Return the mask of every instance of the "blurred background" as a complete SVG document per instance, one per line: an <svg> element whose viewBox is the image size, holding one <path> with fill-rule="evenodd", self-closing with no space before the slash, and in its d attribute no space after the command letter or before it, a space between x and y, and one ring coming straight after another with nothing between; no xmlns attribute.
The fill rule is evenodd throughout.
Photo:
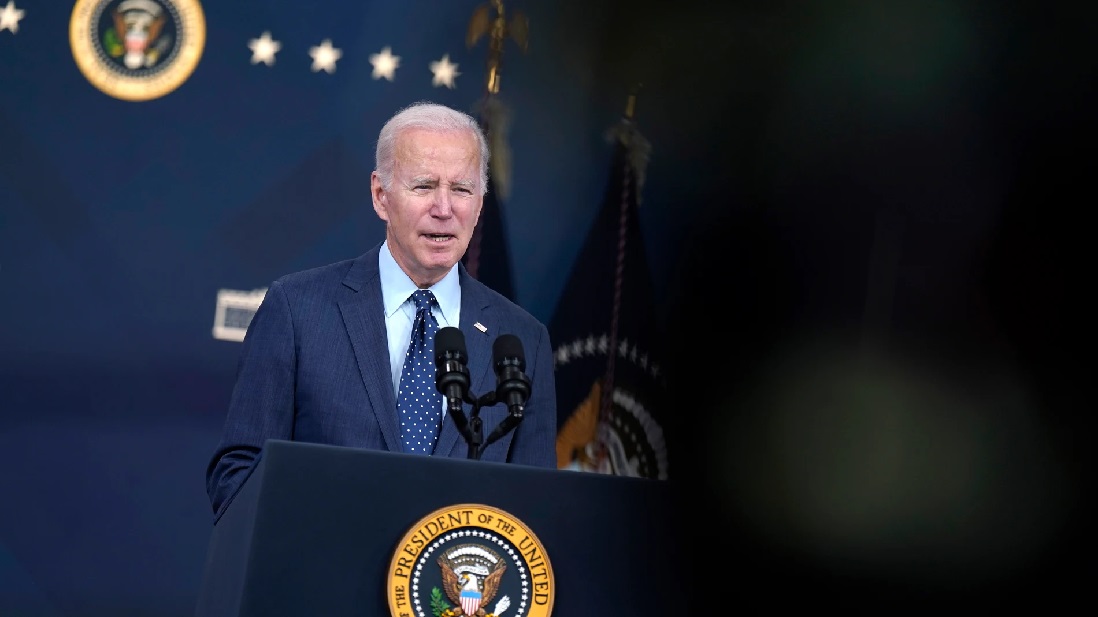
<svg viewBox="0 0 1098 617"><path fill-rule="evenodd" d="M561 467L675 481L682 490L682 535L696 582L683 606L736 608L948 606L964 600L1007 607L1030 600L1051 608L1080 599L1095 579L1091 473L1093 454L1086 214L1094 176L1095 30L1092 10L1027 2L732 2L713 4L565 0L505 2L499 90L487 99L491 32L469 40L471 19L483 4L465 1L204 3L159 0L136 4L168 18L160 35L178 50L204 33L197 65L175 88L146 100L125 100L108 92L126 80L156 82L180 56L95 83L80 66L121 66L111 52L112 11L143 9L123 2L0 0L0 529L0 615L191 615L212 522L203 476L223 422L250 304L281 274L357 256L383 237L367 196L376 135L385 118L412 101L430 99L489 117L497 168L471 267L549 326L557 349ZM337 54L309 56L327 40Z"/></svg>

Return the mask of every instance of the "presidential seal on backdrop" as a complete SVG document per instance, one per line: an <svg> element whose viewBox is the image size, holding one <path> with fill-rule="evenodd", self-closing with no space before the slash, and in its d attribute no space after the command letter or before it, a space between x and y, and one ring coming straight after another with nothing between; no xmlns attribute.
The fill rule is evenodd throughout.
<svg viewBox="0 0 1098 617"><path fill-rule="evenodd" d="M199 0L77 0L73 10L69 27L70 46L78 68L93 86L112 97L130 101L146 101L166 95L180 86L192 73L200 60L205 42L205 19Z"/></svg>
<svg viewBox="0 0 1098 617"><path fill-rule="evenodd" d="M438 509L416 522L396 545L387 575L388 604L393 617L548 617L551 613L555 596L555 581L548 555L535 534L511 514L489 506L477 504L458 504Z"/></svg>

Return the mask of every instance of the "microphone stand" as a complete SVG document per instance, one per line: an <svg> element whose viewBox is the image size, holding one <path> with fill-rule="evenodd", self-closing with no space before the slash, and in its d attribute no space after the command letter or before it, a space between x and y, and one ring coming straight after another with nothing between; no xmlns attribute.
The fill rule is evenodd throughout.
<svg viewBox="0 0 1098 617"><path fill-rule="evenodd" d="M495 391L478 398L467 393L463 401L472 405L469 417L464 414L461 404L461 399L455 398L447 399L447 405L449 413L457 429L467 443L468 449L468 458L474 460L479 459L482 451L482 445L484 441L483 430L483 421L479 415L481 406L489 406L495 403Z"/></svg>
<svg viewBox="0 0 1098 617"><path fill-rule="evenodd" d="M484 438L483 429L483 421L479 414L481 407L495 405L495 391L486 394L478 398L469 397L472 405L470 417L470 429L466 438L468 446L468 458L471 460L479 460L483 449L483 442Z"/></svg>
<svg viewBox="0 0 1098 617"><path fill-rule="evenodd" d="M468 458L471 460L479 460L487 443L484 443L483 422L479 414L481 408L491 406L496 403L496 395L495 391L491 391L478 398L469 401L472 405L470 420L470 429L467 436L468 450Z"/></svg>
<svg viewBox="0 0 1098 617"><path fill-rule="evenodd" d="M457 429L466 441L468 446L468 459L473 460L479 460L487 447L517 427L524 417L521 411L510 413L485 439L480 411L481 407L489 407L498 403L496 391L491 391L478 398L468 394L463 401L471 405L471 411L468 418L464 414L462 408L453 404L457 399L448 400L448 409Z"/></svg>

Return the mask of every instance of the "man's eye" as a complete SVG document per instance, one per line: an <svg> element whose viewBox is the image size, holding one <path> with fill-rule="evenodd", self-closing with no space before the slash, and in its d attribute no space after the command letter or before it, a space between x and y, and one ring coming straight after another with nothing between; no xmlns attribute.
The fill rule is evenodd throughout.
<svg viewBox="0 0 1098 617"><path fill-rule="evenodd" d="M421 191L430 190L432 186L425 184L419 184L414 187L414 190Z"/></svg>

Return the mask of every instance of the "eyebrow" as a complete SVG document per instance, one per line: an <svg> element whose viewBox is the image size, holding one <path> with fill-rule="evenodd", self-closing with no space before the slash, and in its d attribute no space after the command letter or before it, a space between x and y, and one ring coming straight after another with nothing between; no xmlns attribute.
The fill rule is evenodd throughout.
<svg viewBox="0 0 1098 617"><path fill-rule="evenodd" d="M435 176L420 176L411 178L409 184L411 186L426 184L434 186L438 186L441 182ZM452 187L472 188L476 185L475 181L466 179L462 179L449 183Z"/></svg>

